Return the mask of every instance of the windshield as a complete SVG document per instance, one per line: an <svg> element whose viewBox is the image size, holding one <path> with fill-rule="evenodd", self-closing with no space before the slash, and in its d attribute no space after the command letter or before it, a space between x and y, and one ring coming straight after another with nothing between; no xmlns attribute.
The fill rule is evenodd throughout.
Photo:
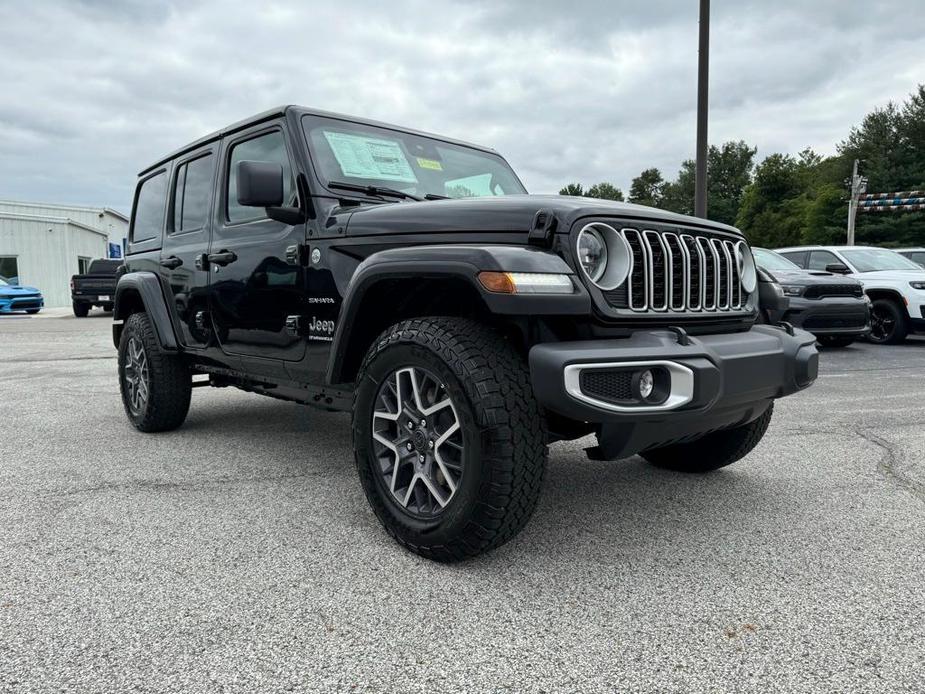
<svg viewBox="0 0 925 694"><path fill-rule="evenodd" d="M10 286L9 284L4 278L0 277L0 286Z"/></svg>
<svg viewBox="0 0 925 694"><path fill-rule="evenodd" d="M421 199L427 196L457 198L521 194L527 192L508 164L498 155L472 148L451 144L435 139L386 128L354 123L337 119L305 115L302 122L316 172L325 186L336 183L392 189ZM338 186L334 185L332 191L339 195Z"/></svg>
<svg viewBox="0 0 925 694"><path fill-rule="evenodd" d="M856 249L842 250L841 252L860 273L889 270L914 270L921 271L922 267L893 251L885 249L870 248Z"/></svg>
<svg viewBox="0 0 925 694"><path fill-rule="evenodd" d="M794 263L775 252L764 249L753 248L752 251L758 265L763 269L770 271L776 270L783 271L801 271L802 269Z"/></svg>

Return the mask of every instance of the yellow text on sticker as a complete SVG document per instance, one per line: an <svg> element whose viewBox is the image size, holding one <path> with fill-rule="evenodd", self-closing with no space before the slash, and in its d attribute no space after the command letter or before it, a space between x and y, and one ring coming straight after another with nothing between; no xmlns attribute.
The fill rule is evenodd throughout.
<svg viewBox="0 0 925 694"><path fill-rule="evenodd" d="M418 157L417 158L417 162L420 167L425 169L429 169L437 171L442 171L442 165L440 161Z"/></svg>

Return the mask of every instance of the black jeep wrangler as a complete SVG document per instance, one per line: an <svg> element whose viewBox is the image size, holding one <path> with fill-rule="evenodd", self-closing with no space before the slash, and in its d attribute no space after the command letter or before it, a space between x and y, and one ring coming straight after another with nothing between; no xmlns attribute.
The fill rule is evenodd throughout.
<svg viewBox="0 0 925 694"><path fill-rule="evenodd" d="M644 207L583 198L529 195L504 159L491 149L355 118L289 106L247 119L182 148L142 172L136 188L127 258L115 293L114 328L122 401L132 425L144 432L168 431L183 424L194 385L227 386L330 409L351 411L356 463L369 502L389 533L408 549L437 560L456 560L481 553L510 539L526 524L539 498L549 443L594 434L593 459L618 459L638 453L655 465L684 472L705 472L730 464L748 453L765 434L775 399L809 386L817 375L815 337L790 326L754 325L761 288L750 248L735 228Z"/></svg>

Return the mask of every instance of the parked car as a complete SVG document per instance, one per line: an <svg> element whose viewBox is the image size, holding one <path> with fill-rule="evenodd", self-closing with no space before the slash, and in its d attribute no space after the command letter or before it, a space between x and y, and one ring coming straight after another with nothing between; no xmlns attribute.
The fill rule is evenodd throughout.
<svg viewBox="0 0 925 694"><path fill-rule="evenodd" d="M76 317L86 317L93 306L100 306L106 311L112 311L117 280L117 274L123 260L96 259L91 262L86 273L72 276L70 283L73 311Z"/></svg>
<svg viewBox="0 0 925 694"><path fill-rule="evenodd" d="M208 376L196 385L227 386L351 414L355 461L367 499L388 532L410 551L444 562L475 555L508 541L526 524L538 500L550 441L597 435L590 456L608 461L639 453L656 466L684 472L707 472L731 464L751 451L767 430L775 399L808 387L816 379L818 358L813 335L789 326L755 325L760 285L750 248L740 232L731 226L634 205L578 197L530 196L507 162L491 149L371 121L287 106L230 126L167 155L142 172L136 186L125 267L116 289L113 338L118 350L118 376L125 412L132 425L145 433L175 429L188 415L194 374Z"/></svg>
<svg viewBox="0 0 925 694"><path fill-rule="evenodd" d="M11 283L0 277L0 314L23 311L29 314L38 314L44 305L44 299L39 289L29 286L23 286Z"/></svg>
<svg viewBox="0 0 925 694"><path fill-rule="evenodd" d="M919 247L912 248L907 248L895 249L896 252L922 267L925 268L925 248Z"/></svg>
<svg viewBox="0 0 925 694"><path fill-rule="evenodd" d="M909 332L925 332L925 269L892 250L861 246L807 246L776 249L779 253L803 269L820 270L853 277L862 282L865 292L871 299L871 328L868 339L874 343L895 344L903 342Z"/></svg>
<svg viewBox="0 0 925 694"><path fill-rule="evenodd" d="M870 332L870 300L864 293L862 285L858 280L822 271L803 270L780 254L763 248L752 247L757 266L771 274L781 285L784 295L789 298L789 306L780 319L812 332L823 346L843 348Z"/></svg>

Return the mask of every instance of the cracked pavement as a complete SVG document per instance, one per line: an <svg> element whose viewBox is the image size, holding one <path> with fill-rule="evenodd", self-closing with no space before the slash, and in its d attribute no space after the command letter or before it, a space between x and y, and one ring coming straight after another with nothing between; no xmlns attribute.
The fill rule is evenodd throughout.
<svg viewBox="0 0 925 694"><path fill-rule="evenodd" d="M229 389L196 389L186 426L173 433L143 436L126 425L118 395L109 317L95 311L85 320L51 310L34 318L0 317L0 692L502 691L763 692L851 691L922 692L925 667L925 404L925 339L890 348L863 344L822 353L820 381L808 391L778 402L769 433L751 456L716 474L690 477L653 469L638 458L609 463L587 461L581 450L590 440L553 445L543 496L534 519L517 539L489 555L454 567L431 564L403 551L386 536L368 507L354 472L348 418Z"/></svg>

